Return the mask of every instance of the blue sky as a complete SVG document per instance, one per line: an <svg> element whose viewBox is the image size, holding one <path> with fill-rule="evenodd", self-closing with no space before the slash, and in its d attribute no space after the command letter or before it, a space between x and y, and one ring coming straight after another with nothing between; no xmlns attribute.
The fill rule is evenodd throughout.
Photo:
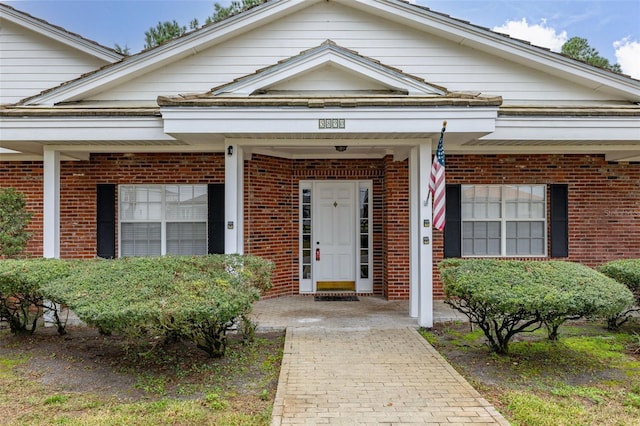
<svg viewBox="0 0 640 426"><path fill-rule="evenodd" d="M592 46L613 63L620 63L624 72L640 79L640 0L411 0L416 3L463 20L508 34L557 51L564 41L574 36L586 38ZM123 46L128 45L133 53L142 49L144 44L144 31L162 21L174 19L186 26L195 16L202 23L213 11L214 0L0 0L20 10L110 47L117 43ZM222 5L228 5L231 0L217 0Z"/></svg>

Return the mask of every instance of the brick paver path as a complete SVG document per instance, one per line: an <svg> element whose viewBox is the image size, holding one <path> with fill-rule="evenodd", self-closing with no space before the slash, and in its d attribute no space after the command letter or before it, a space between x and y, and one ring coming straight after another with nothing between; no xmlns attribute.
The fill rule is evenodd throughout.
<svg viewBox="0 0 640 426"><path fill-rule="evenodd" d="M507 421L484 399L411 327L395 329L289 327L287 331L282 366L273 413L273 425L317 424L368 425L399 425L406 424L439 425L508 425Z"/></svg>

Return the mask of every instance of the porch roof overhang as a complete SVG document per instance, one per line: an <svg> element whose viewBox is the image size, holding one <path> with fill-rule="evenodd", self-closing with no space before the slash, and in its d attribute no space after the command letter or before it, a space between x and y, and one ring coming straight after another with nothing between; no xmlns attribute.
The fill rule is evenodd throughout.
<svg viewBox="0 0 640 426"><path fill-rule="evenodd" d="M164 122L164 132L178 139L193 143L206 139L208 135L223 132L227 139L242 140L244 145L288 147L289 154L282 152L283 156L309 155L319 147L339 144L351 146L365 144L371 146L371 140L375 139L390 146L397 145L398 139L420 139L431 138L438 133L444 120L450 120L456 123L447 137L459 144L494 132L498 108L502 101L498 96L490 98L467 94L436 96L393 96L380 94L364 96L251 96L247 97L201 96L158 98ZM378 148L378 156L388 154ZM292 144L302 145L297 149L292 148ZM351 155L356 153L352 148Z"/></svg>
<svg viewBox="0 0 640 426"><path fill-rule="evenodd" d="M443 120L449 121L445 138L447 154L605 154L608 161L640 161L640 106L627 106L551 108L500 106L497 98L482 98L469 94L462 96L394 96L381 94L374 96L289 97L265 96L245 98L234 97L209 99L197 96L158 99L159 105L134 108L102 105L75 104L50 107L16 107L0 108L0 161L41 160L45 148L58 150L64 160L86 160L90 153L147 152L222 152L228 144L242 145L248 153L258 153L289 158L379 158L388 154L404 160L410 147L418 143L437 140ZM321 120L344 120L344 128L320 127ZM338 153L334 148L339 145L348 146L347 151Z"/></svg>

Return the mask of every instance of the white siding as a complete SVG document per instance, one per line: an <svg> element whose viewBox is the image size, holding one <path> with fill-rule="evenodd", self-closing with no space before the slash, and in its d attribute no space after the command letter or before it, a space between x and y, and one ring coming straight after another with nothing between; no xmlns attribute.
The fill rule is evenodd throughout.
<svg viewBox="0 0 640 426"><path fill-rule="evenodd" d="M107 63L83 53L5 20L0 20L0 104L14 103L27 97L38 94L42 91L78 77L83 74L102 66Z"/></svg>
<svg viewBox="0 0 640 426"><path fill-rule="evenodd" d="M608 100L603 95L553 76L430 35L332 2L322 2L282 19L259 28L171 65L132 80L112 90L92 97L97 100L155 100L157 96L204 92L304 51L330 39L339 45L356 51L363 55L422 78L430 83L445 87L451 91L471 91L503 96L505 104L546 102L567 103L595 100Z"/></svg>

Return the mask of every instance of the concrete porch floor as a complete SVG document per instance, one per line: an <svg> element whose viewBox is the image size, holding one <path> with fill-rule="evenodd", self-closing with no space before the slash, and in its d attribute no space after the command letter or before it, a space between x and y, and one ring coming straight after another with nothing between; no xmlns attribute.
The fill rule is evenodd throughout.
<svg viewBox="0 0 640 426"><path fill-rule="evenodd" d="M409 301L388 301L381 297L371 296L359 296L359 302L315 302L313 295L296 295L257 301L254 306L252 315L260 330L283 330L289 327L351 328L369 328L382 329L389 328L418 327L417 318L409 318ZM467 317L452 309L441 301L434 301L434 323L457 321L467 322Z"/></svg>

